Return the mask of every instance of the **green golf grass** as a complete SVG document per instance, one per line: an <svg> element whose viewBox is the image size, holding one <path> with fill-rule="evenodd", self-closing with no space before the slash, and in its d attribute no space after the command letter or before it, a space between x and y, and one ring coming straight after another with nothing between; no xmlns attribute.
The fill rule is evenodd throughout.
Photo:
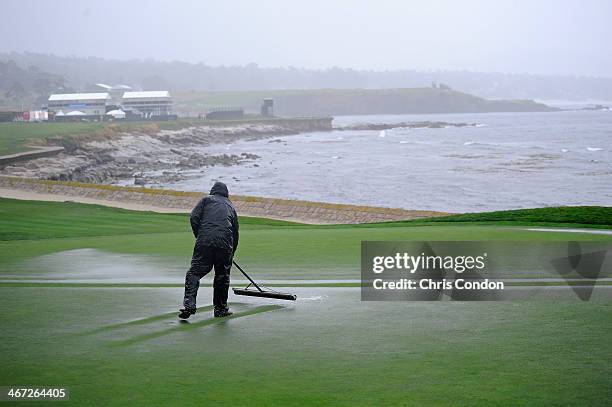
<svg viewBox="0 0 612 407"><path fill-rule="evenodd" d="M284 289L298 294L296 303L229 296L236 315L226 320L212 319L210 308L211 288L201 287L198 313L186 324L175 319L182 295L181 287L79 284L65 286L60 275L53 285L39 286L27 276L46 273L49 267L63 264L86 274L92 271L64 253L91 253L102 258L173 269L179 279L188 265L193 243L187 216L138 212L82 204L0 200L0 277L19 275L21 284L0 283L0 364L0 386L64 386L70 388L71 405L137 405L294 406L317 405L354 406L391 405L480 406L503 405L610 405L612 382L612 352L607 344L612 333L612 300L599 294L588 303L554 296L546 300L517 302L360 302L359 288L303 285ZM241 244L236 258L256 275L272 279L331 279L358 278L360 240L612 240L612 236L557 232L535 232L524 230L531 225L561 224L567 227L589 224L589 211L609 213L606 208L566 208L541 212L534 220L502 220L446 221L442 223L412 222L358 226L315 226L246 218L241 218ZM607 214L592 227L608 227L611 223ZM561 219L570 211L575 215L570 223Z"/></svg>
<svg viewBox="0 0 612 407"><path fill-rule="evenodd" d="M18 122L0 123L0 155L12 154L30 150L28 146L30 144L46 138L85 135L89 136L111 131L126 131L138 129L143 127L154 126L157 128L179 128L188 126L193 122L186 120L163 122L123 122L119 123L105 122L48 122L38 123Z"/></svg>
<svg viewBox="0 0 612 407"><path fill-rule="evenodd" d="M483 214L473 222L453 222L451 217L445 222L412 221L366 225L337 225L327 226L305 225L272 220L241 217L241 245L236 258L251 270L264 278L303 279L359 279L360 244L362 240L591 240L612 241L612 236L577 233L527 231L526 227L537 225L563 225L567 227L584 227L591 213L597 213L601 223L588 225L594 227L612 227L612 209L598 207L575 207L531 211L541 214L528 222L521 219L514 221L487 221L489 214ZM187 268L193 246L193 240L187 214L161 214L132 211L87 204L26 201L0 199L0 221L4 227L0 230L0 273L17 269L16 264L37 256L85 248L109 252L153 257L183 268ZM577 223L561 223L568 218ZM28 264L25 271L29 271L33 266Z"/></svg>
<svg viewBox="0 0 612 407"><path fill-rule="evenodd" d="M17 153L30 150L27 145L38 140L59 135L63 135L86 134L103 130L106 124L102 123L28 123L17 122L13 123L0 123L0 155Z"/></svg>
<svg viewBox="0 0 612 407"><path fill-rule="evenodd" d="M172 312L181 297L181 288L165 288L120 290L109 288L0 288L0 304L3 310L1 337L2 385L52 385L69 387L72 402L82 405L253 405L330 405L349 406L393 405L480 406L503 405L608 405L611 380L611 351L606 344L612 332L612 309L609 302L443 303L361 303L355 289L300 289L298 296L323 295L322 301L303 301L293 304L252 301L246 305L230 304L236 313L231 320L215 320L207 309L197 313L190 324L180 324ZM210 298L210 289L202 289L201 297Z"/></svg>

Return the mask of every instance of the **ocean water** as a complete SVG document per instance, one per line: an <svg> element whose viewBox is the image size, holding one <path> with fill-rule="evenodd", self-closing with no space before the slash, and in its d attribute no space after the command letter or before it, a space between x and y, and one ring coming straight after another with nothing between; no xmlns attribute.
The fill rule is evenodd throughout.
<svg viewBox="0 0 612 407"><path fill-rule="evenodd" d="M383 131L344 131L318 132L253 141L243 141L228 145L217 145L207 148L211 154L239 154L245 152L257 154L261 158L238 166L205 168L183 173L185 180L162 185L169 188L185 190L206 191L215 180L226 181L231 193L259 196L455 212L482 211L562 205L612 205L612 111L566 111L568 112L366 116L336 117L333 125L338 126L365 122L376 123L395 123L422 120L477 123L474 127L430 129L411 129L399 128Z"/></svg>

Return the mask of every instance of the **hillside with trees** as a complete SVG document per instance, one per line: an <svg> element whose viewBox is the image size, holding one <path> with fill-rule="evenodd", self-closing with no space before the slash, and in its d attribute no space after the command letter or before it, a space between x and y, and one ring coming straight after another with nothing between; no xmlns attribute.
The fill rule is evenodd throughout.
<svg viewBox="0 0 612 407"><path fill-rule="evenodd" d="M280 68L266 68L253 64L242 66L211 66L204 63L190 63L177 61L165 62L153 60L111 60L99 58L70 57L30 53L13 53L0 53L0 61L12 61L22 69L34 66L42 71L65 78L65 85L80 90L90 90L95 83L124 84L143 89L167 89L174 92L205 91L240 91L290 89L381 89L429 87L432 82L443 83L471 94L490 99L513 99L612 100L612 78L520 74L516 73L488 73L465 71L418 71L414 70L374 71L347 69L335 67L322 70L303 69L294 67Z"/></svg>
<svg viewBox="0 0 612 407"><path fill-rule="evenodd" d="M49 93L64 88L65 80L61 75L49 73L42 70L38 67L33 65L22 67L11 60L5 61L0 60L0 106L7 108L13 108L18 109L32 105L39 105L45 103Z"/></svg>

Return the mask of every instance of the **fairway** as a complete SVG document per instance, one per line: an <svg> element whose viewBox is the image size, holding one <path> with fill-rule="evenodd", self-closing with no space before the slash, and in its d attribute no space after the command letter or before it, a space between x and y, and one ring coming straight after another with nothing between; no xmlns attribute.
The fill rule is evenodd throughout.
<svg viewBox="0 0 612 407"><path fill-rule="evenodd" d="M542 405L607 405L612 384L612 353L606 344L612 332L612 289L598 285L590 302L579 302L568 287L539 287L539 300L514 302L362 302L357 287L339 287L339 282L359 279L360 240L612 240L612 236L577 233L528 231L529 222L411 222L362 226L313 226L246 218L241 218L241 242L236 258L252 275L272 283L289 284L298 297L296 303L229 296L235 314L227 319L212 319L210 277L205 277L199 297L199 312L185 324L176 318L193 243L187 216L128 211L84 204L32 202L0 199L0 305L2 309L0 339L1 385L52 385L69 387L72 402L90 405L283 405L328 404L341 406L370 405L520 405L526 400ZM534 219L532 225L555 224L553 217ZM585 225L578 222L565 225L569 228ZM596 227L608 226L606 218ZM234 282L240 275L233 270Z"/></svg>
<svg viewBox="0 0 612 407"><path fill-rule="evenodd" d="M0 155L11 154L30 150L29 145L36 143L48 138L85 135L90 137L96 135L121 131L140 130L153 128L157 129L162 128L180 128L191 123L186 121L166 122L126 122L118 124L109 122L95 122L44 122L40 123L30 122L18 122L0 123Z"/></svg>

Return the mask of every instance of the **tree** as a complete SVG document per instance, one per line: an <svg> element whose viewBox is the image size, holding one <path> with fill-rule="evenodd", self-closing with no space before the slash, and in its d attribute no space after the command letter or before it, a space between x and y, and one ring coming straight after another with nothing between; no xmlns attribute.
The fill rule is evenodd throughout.
<svg viewBox="0 0 612 407"><path fill-rule="evenodd" d="M23 103L28 94L28 93L24 86L19 82L13 82L5 93L5 98L12 100L17 104Z"/></svg>

